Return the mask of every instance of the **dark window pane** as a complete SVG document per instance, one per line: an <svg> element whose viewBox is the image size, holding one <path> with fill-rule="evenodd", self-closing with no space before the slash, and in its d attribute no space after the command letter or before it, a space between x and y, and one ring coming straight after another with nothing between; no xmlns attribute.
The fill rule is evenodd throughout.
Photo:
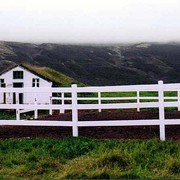
<svg viewBox="0 0 180 180"><path fill-rule="evenodd" d="M16 88L22 88L23 87L23 83L13 83L13 87Z"/></svg>
<svg viewBox="0 0 180 180"><path fill-rule="evenodd" d="M0 83L4 83L4 79L0 79Z"/></svg>
<svg viewBox="0 0 180 180"><path fill-rule="evenodd" d="M13 79L23 79L23 71L13 71Z"/></svg>

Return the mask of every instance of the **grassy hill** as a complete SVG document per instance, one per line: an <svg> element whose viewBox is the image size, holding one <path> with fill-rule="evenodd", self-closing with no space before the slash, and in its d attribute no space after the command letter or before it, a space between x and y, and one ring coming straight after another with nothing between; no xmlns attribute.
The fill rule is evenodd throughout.
<svg viewBox="0 0 180 180"><path fill-rule="evenodd" d="M70 84L78 84L78 86L84 86L84 84L79 82L76 80L64 74L47 67L43 67L35 66L28 64L22 64L23 66L36 73L37 74L41 75L41 76L46 78L47 79L48 79L53 82L58 86L63 87L68 87L72 85Z"/></svg>
<svg viewBox="0 0 180 180"><path fill-rule="evenodd" d="M142 141L138 140L128 140L124 141L110 140L96 140L78 137L80 138L50 139L10 139L0 140L0 179L76 179L180 179L180 147L179 142L174 142L170 141L162 142L158 140L146 140Z"/></svg>

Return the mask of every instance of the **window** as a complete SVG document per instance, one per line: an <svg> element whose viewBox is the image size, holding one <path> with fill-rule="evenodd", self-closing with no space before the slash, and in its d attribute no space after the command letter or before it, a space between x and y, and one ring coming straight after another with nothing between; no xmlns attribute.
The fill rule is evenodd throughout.
<svg viewBox="0 0 180 180"><path fill-rule="evenodd" d="M24 86L23 83L13 83L13 87L16 88L22 88Z"/></svg>
<svg viewBox="0 0 180 180"><path fill-rule="evenodd" d="M4 83L4 79L0 79L0 83Z"/></svg>
<svg viewBox="0 0 180 180"><path fill-rule="evenodd" d="M13 71L13 79L23 79L23 71Z"/></svg>
<svg viewBox="0 0 180 180"><path fill-rule="evenodd" d="M39 87L39 79L37 78L33 78L32 81L32 87Z"/></svg>
<svg viewBox="0 0 180 180"><path fill-rule="evenodd" d="M4 79L0 79L0 87L5 87Z"/></svg>

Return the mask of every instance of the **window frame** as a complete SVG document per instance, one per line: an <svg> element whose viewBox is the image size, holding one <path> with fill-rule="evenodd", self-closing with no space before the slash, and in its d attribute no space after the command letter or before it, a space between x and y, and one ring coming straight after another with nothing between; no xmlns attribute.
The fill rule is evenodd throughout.
<svg viewBox="0 0 180 180"><path fill-rule="evenodd" d="M40 87L40 79L38 78L32 78L32 87Z"/></svg>
<svg viewBox="0 0 180 180"><path fill-rule="evenodd" d="M0 87L5 87L5 83L4 79L0 79Z"/></svg>
<svg viewBox="0 0 180 180"><path fill-rule="evenodd" d="M13 71L13 79L24 79L24 71Z"/></svg>

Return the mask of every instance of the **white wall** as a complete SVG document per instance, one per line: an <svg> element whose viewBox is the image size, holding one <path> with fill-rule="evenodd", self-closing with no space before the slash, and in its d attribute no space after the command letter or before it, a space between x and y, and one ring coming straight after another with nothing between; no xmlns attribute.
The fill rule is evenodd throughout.
<svg viewBox="0 0 180 180"><path fill-rule="evenodd" d="M0 76L0 79L4 79L4 81L6 85L6 87L13 87L13 83L23 83L24 87L32 87L32 79L35 78L39 78L39 87L52 87L52 82L48 82L47 80L43 79L40 77L34 74L20 66L18 66L13 69L5 73ZM50 99L51 93L40 93L42 94L37 94L36 98L38 103L49 103ZM31 93L24 93L24 103L34 103L35 97L35 95ZM23 79L13 79L13 71L23 71ZM13 103L13 94L11 93L7 93L6 96L6 103ZM3 103L3 94L0 94L0 103Z"/></svg>

